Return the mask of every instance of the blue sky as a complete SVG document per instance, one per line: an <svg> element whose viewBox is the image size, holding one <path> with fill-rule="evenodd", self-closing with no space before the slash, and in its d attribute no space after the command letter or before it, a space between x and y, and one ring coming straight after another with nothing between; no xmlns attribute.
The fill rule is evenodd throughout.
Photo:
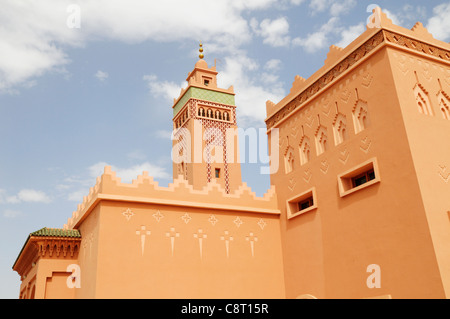
<svg viewBox="0 0 450 319"><path fill-rule="evenodd" d="M186 77L198 59L198 42L203 41L205 58L209 65L217 64L219 87L234 86L238 108L238 125L244 128L264 128L265 100L277 102L287 95L296 75L307 78L323 65L330 45L345 46L364 31L370 4L378 4L396 24L409 28L420 20L435 37L446 42L450 41L450 2L435 0L430 1L282 0L147 1L131 0L53 0L1 0L0 16L0 298L18 298L20 278L11 268L28 234L43 227L62 227L103 170L104 165L111 165L124 182L129 182L145 170L164 186L172 179L171 146L170 134L173 98L178 97ZM259 174L261 163L243 165L243 179L260 197L270 186L269 176Z"/></svg>

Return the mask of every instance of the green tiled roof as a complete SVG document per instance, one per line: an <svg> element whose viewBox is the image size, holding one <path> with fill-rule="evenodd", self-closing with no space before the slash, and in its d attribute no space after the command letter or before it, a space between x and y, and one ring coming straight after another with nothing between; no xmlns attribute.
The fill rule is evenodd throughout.
<svg viewBox="0 0 450 319"><path fill-rule="evenodd" d="M38 236L60 237L64 237L81 238L81 234L80 234L79 230L74 229L70 229L70 230L65 229L49 228L45 227L41 229L31 233L30 236L35 236L40 237Z"/></svg>
<svg viewBox="0 0 450 319"><path fill-rule="evenodd" d="M45 227L29 234L17 258L16 259L12 268L14 269L15 266L26 245L32 236L37 237L56 237L77 238L81 238L81 234L78 230L74 229L68 230L64 229L50 228Z"/></svg>
<svg viewBox="0 0 450 319"><path fill-rule="evenodd" d="M187 91L174 107L173 110L174 117L178 113L181 108L185 105L187 101L191 98L199 99L223 104L231 105L235 105L235 95L216 91L208 89L204 89L195 87L190 87Z"/></svg>

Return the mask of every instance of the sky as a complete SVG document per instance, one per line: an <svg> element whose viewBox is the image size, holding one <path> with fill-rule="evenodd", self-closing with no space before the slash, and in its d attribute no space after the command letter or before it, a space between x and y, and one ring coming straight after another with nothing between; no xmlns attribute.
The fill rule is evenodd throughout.
<svg viewBox="0 0 450 319"><path fill-rule="evenodd" d="M12 267L29 233L44 227L62 228L102 173L105 165L109 165L128 184L145 170L163 187L172 181L171 140L173 99L179 96L181 88L186 87L185 79L198 60L198 44L202 41L206 63L217 66L219 87L226 88L233 85L236 96L238 125L243 128L265 128L266 100L277 102L288 94L296 75L307 78L322 66L331 45L344 47L365 30L371 4L379 5L395 24L410 28L419 20L439 40L450 42L450 2L441 0L420 1L292 0L188 0L163 0L0 0L0 298L16 299L19 294L20 278ZM261 159L256 163L242 163L242 178L259 197L270 187L270 177L260 173ZM266 139L265 134L259 134L258 139Z"/></svg>

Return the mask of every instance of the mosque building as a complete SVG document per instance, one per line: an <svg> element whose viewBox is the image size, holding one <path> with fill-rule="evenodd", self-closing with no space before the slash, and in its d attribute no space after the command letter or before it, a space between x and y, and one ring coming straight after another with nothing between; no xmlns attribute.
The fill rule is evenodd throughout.
<svg viewBox="0 0 450 319"><path fill-rule="evenodd" d="M378 7L374 14L378 20L344 49L332 45L323 66L307 79L297 76L288 95L277 103L266 102L266 123L270 154L271 188L260 198L241 180L234 88L218 88L216 66L208 66L201 51L200 58L186 79L188 85L173 102L173 182L162 188L146 171L131 183L123 183L108 166L64 226L58 229L43 228L29 234L13 266L21 279L19 298L66 298L79 299L102 298L245 298L249 299L342 298L450 298L450 44L435 39L420 22L409 29L394 25Z"/></svg>

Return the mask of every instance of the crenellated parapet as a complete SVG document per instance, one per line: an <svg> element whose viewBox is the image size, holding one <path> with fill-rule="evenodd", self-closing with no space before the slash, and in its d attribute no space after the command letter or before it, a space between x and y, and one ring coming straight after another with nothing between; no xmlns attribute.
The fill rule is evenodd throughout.
<svg viewBox="0 0 450 319"><path fill-rule="evenodd" d="M346 47L342 48L332 45L323 66L306 80L297 76L288 95L276 104L270 104L267 108L267 117L265 121L268 130L278 126L294 113L313 100L321 93L329 88L376 52L385 47L389 47L408 52L442 62L450 63L450 44L435 39L419 21L410 29L395 25L379 7L374 12L375 20L367 26L367 30Z"/></svg>
<svg viewBox="0 0 450 319"><path fill-rule="evenodd" d="M145 171L130 183L122 183L120 178L112 171L110 166L106 166L103 175L97 178L97 182L95 186L91 187L88 195L83 197L83 201L72 214L64 226L64 229L73 229L78 227L80 223L84 220L100 200L118 201L176 206L188 207L200 209L232 211L239 211L247 213L253 213L279 215L275 186L272 186L262 197L258 197L245 182L233 192L228 194L222 186L213 180L200 190L194 189L181 175L166 187L159 186L158 182Z"/></svg>

